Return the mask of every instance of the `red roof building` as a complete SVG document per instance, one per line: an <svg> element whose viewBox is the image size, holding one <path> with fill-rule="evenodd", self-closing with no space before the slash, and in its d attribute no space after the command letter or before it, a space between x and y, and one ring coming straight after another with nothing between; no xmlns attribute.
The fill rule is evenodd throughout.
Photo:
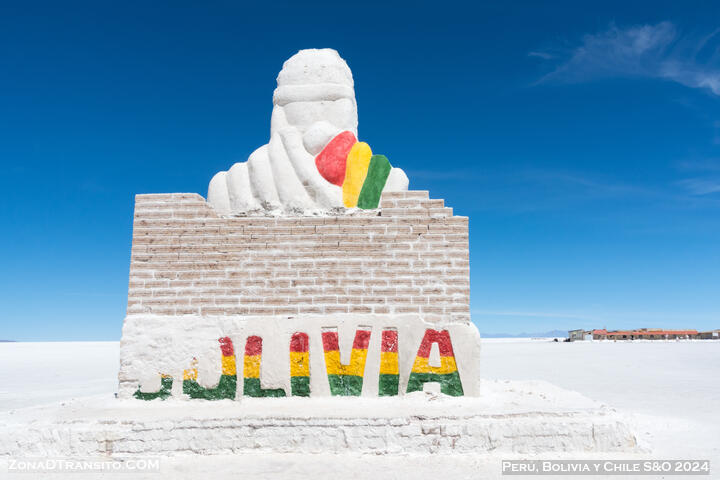
<svg viewBox="0 0 720 480"><path fill-rule="evenodd" d="M592 331L593 339L598 340L606 339L611 340L656 339L698 338L698 330L675 330L653 329L644 329L620 331L608 331L605 329L596 329Z"/></svg>

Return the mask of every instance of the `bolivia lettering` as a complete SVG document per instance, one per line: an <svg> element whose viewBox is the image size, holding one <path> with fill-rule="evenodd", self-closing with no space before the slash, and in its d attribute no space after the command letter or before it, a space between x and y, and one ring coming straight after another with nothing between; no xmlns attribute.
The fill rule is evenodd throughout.
<svg viewBox="0 0 720 480"><path fill-rule="evenodd" d="M456 362L449 332L427 329L424 334L410 372L406 392L422 391L424 383L433 382L439 383L441 392L451 396L464 396L463 389ZM361 396L369 343L372 332L370 327L360 327L356 330L348 365L341 362L337 328L323 328L322 335L325 366L329 389L332 396ZM237 373L235 352L232 340L228 337L219 338L221 354L221 376L214 387L204 387L197 382L198 372L197 359L193 358L189 368L183 371L182 393L189 398L210 400L235 399L237 390ZM261 383L262 357L262 337L250 336L246 338L243 365L243 382L242 395L250 397L286 397L286 391L282 388L262 388ZM389 327L382 330L378 387L378 396L398 396L400 389L398 342L398 330ZM296 332L291 336L289 348L290 372L290 394L294 396L311 397L309 337L305 332ZM141 400L165 399L172 395L173 377L167 374L161 374L161 386L156 392L144 392L140 386L133 396ZM433 344L437 344L440 355L440 365L431 365L430 356Z"/></svg>

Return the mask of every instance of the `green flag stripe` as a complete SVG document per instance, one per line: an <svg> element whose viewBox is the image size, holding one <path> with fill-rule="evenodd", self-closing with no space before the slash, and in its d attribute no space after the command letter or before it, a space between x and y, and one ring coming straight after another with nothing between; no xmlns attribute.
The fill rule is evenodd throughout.
<svg viewBox="0 0 720 480"><path fill-rule="evenodd" d="M261 387L260 378L244 378L243 393L245 396L254 397L285 397L286 393L283 388L273 389L265 389Z"/></svg>
<svg viewBox="0 0 720 480"><path fill-rule="evenodd" d="M133 396L137 399L142 400L151 400L159 398L164 400L171 395L171 390L173 382L173 377L162 377L161 380L161 385L160 389L156 392L143 392L139 389L135 392Z"/></svg>
<svg viewBox="0 0 720 480"><path fill-rule="evenodd" d="M213 388L208 388L201 386L196 380L183 380L183 393L188 395L194 399L218 400L225 399L235 399L236 393L237 379L235 375L221 375L217 386Z"/></svg>
<svg viewBox="0 0 720 480"><path fill-rule="evenodd" d="M357 207L363 209L374 209L378 207L380 197L388 176L392 167L388 159L383 155L372 155L366 177L362 187L358 198Z"/></svg>
<svg viewBox="0 0 720 480"><path fill-rule="evenodd" d="M399 375L387 374L380 374L379 377L379 391L378 389L379 396L397 396L399 389Z"/></svg>
<svg viewBox="0 0 720 480"><path fill-rule="evenodd" d="M310 378L307 376L292 376L290 380L292 396L310 397Z"/></svg>
<svg viewBox="0 0 720 480"><path fill-rule="evenodd" d="M338 375L328 374L328 378L331 394L334 396L360 396L362 390L363 380L363 376L345 375Z"/></svg>
<svg viewBox="0 0 720 480"><path fill-rule="evenodd" d="M419 373L411 372L408 382L407 392L419 391L423 391L423 384L429 382L439 382L441 386L441 392L451 396L463 396L464 394L459 374L456 370L455 372L447 374Z"/></svg>

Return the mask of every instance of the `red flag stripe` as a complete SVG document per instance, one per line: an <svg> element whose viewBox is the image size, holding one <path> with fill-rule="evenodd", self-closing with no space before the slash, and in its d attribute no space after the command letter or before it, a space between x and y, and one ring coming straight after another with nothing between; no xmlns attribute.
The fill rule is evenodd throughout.
<svg viewBox="0 0 720 480"><path fill-rule="evenodd" d="M307 334L301 332L297 332L291 337L290 344L290 352L309 352L309 338Z"/></svg>
<svg viewBox="0 0 720 480"><path fill-rule="evenodd" d="M367 330L358 330L357 329L352 348L355 349L359 349L366 350L368 347L371 334L371 331Z"/></svg>
<svg viewBox="0 0 720 480"><path fill-rule="evenodd" d="M395 330L384 330L382 333L381 352L398 352L398 332Z"/></svg>
<svg viewBox="0 0 720 480"><path fill-rule="evenodd" d="M323 347L325 352L339 351L338 333L335 331L327 331L322 333Z"/></svg>
<svg viewBox="0 0 720 480"><path fill-rule="evenodd" d="M220 346L221 350L223 356L234 356L234 348L232 340L228 337L224 337L219 339Z"/></svg>
<svg viewBox="0 0 720 480"><path fill-rule="evenodd" d="M247 356L262 355L262 338L258 336L251 336L247 338L245 348L245 355Z"/></svg>
<svg viewBox="0 0 720 480"><path fill-rule="evenodd" d="M439 331L431 329L427 329L424 336L418 351L417 356L425 358L429 357L432 344L437 343L439 348L440 356L454 356L454 354L450 338L449 332L446 330Z"/></svg>

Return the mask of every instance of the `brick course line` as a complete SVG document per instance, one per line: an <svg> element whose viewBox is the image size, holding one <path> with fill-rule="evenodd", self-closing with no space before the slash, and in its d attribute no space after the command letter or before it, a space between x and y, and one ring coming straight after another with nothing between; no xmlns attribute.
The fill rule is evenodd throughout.
<svg viewBox="0 0 720 480"><path fill-rule="evenodd" d="M469 321L469 223L467 217L453 215L453 210L440 199L430 199L427 191L383 193L378 211L338 216L314 217L220 217L198 194L145 194L136 196L127 305L127 315L149 313L165 315L283 315L357 313L394 314L419 313Z"/></svg>

